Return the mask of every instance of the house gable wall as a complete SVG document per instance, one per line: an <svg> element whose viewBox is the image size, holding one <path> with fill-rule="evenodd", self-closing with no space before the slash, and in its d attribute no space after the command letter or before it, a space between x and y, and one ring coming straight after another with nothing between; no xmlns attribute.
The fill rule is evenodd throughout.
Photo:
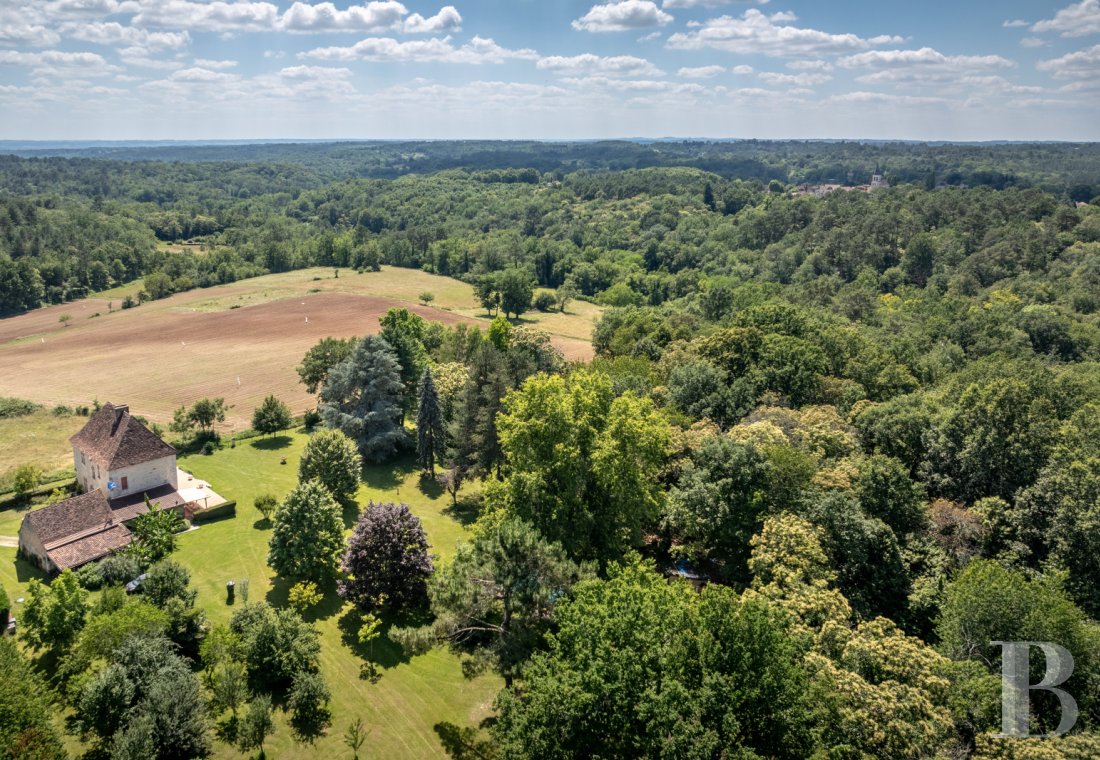
<svg viewBox="0 0 1100 760"><path fill-rule="evenodd" d="M153 490L158 487L168 484L174 489L178 489L178 472L175 454L154 460L109 471L103 483L104 490L112 499ZM114 490L107 491L106 487L107 478L117 486ZM126 481L126 488L122 487L124 477Z"/></svg>

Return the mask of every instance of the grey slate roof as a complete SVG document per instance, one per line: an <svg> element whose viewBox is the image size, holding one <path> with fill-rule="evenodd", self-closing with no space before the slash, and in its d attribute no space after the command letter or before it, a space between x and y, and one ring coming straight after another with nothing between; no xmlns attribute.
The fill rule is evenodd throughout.
<svg viewBox="0 0 1100 760"><path fill-rule="evenodd" d="M176 453L175 449L163 441L131 415L127 406L106 403L93 415L79 432L70 438L70 442L87 455L93 458L100 467L109 471L119 468L159 459Z"/></svg>

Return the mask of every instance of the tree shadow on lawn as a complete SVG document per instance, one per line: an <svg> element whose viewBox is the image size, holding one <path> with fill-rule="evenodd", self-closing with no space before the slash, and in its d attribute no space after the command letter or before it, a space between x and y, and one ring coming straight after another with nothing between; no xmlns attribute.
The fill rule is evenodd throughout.
<svg viewBox="0 0 1100 760"><path fill-rule="evenodd" d="M424 495L433 500L441 497L444 493L444 489L437 479L426 473L422 473L418 480L418 488Z"/></svg>
<svg viewBox="0 0 1100 760"><path fill-rule="evenodd" d="M353 499L339 502L342 510L342 517L345 529L352 529L357 525L360 514L365 505L360 505Z"/></svg>
<svg viewBox="0 0 1100 760"><path fill-rule="evenodd" d="M479 518L482 508L482 503L480 499L465 497L467 498L459 498L456 503L448 504L442 511L443 514L452 519L467 527L473 524Z"/></svg>
<svg viewBox="0 0 1100 760"><path fill-rule="evenodd" d="M415 459L411 454L406 452L400 455L393 460L382 463L368 463L363 466L362 481L370 488L381 490L398 490L404 483L407 477L418 469Z"/></svg>
<svg viewBox="0 0 1100 760"><path fill-rule="evenodd" d="M389 637L390 630L395 627L420 627L430 622L430 617L426 611L397 614L385 612L381 615L383 622L377 638L371 643L359 643L358 635L362 622L363 610L352 603L338 621L342 642L358 657L366 664L371 663L383 669L388 669L410 661L411 656L402 646Z"/></svg>
<svg viewBox="0 0 1100 760"><path fill-rule="evenodd" d="M263 438L253 439L250 443L252 448L266 451L287 448L292 444L292 437L285 435L279 435L268 438Z"/></svg>
<svg viewBox="0 0 1100 760"><path fill-rule="evenodd" d="M338 595L335 579L319 585L318 589L322 595L321 601L316 605L306 610L302 617L306 622L313 623L333 617L341 610L346 602ZM267 602L274 607L290 607L289 600L289 590L297 581L277 576L272 579L268 592L265 597Z"/></svg>

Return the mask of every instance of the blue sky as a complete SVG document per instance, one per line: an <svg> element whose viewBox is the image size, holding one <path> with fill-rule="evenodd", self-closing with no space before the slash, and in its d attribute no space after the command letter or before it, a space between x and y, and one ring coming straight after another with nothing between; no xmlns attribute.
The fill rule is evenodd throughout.
<svg viewBox="0 0 1100 760"><path fill-rule="evenodd" d="M462 138L697 137L1100 140L1100 0L1072 2L893 0L616 0L600 3L560 0L456 0L454 5L419 0L359 2L271 2L251 0L0 0L0 139Z"/></svg>

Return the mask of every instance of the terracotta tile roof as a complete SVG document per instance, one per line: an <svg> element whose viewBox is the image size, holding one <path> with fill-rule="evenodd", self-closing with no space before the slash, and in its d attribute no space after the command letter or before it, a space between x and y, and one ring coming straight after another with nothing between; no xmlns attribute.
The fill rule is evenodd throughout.
<svg viewBox="0 0 1100 760"><path fill-rule="evenodd" d="M127 406L106 403L93 415L79 432L70 438L70 442L108 471L119 468L162 458L176 453L175 449L163 441L131 415Z"/></svg>
<svg viewBox="0 0 1100 760"><path fill-rule="evenodd" d="M184 499L169 483L148 491L110 500L109 504L116 522L129 521L146 512L145 501L145 496L148 495L150 502L158 505L158 509L165 510L179 507L185 503Z"/></svg>
<svg viewBox="0 0 1100 760"><path fill-rule="evenodd" d="M51 544L63 539L95 529L101 530L116 523L106 497L101 491L95 490L28 513L24 518L48 550Z"/></svg>
<svg viewBox="0 0 1100 760"><path fill-rule="evenodd" d="M101 558L130 544L132 540L131 532L122 524L116 524L109 527L78 537L52 548L47 548L47 553L51 561L61 570L76 567Z"/></svg>

